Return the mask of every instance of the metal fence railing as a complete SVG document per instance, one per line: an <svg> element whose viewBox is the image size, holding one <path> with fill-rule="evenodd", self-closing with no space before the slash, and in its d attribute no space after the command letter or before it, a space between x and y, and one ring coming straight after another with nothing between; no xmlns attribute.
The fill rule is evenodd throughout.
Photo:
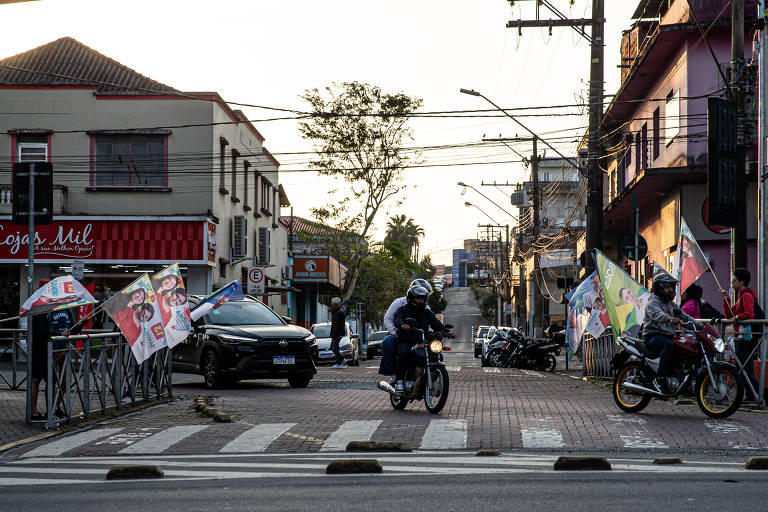
<svg viewBox="0 0 768 512"><path fill-rule="evenodd" d="M581 345L581 349L583 357L583 376L596 377L608 378L613 376L613 372L611 368L611 360L615 353L619 352L620 348L615 342L609 328L608 333L596 338L588 334L583 335Z"/></svg>
<svg viewBox="0 0 768 512"><path fill-rule="evenodd" d="M152 398L172 397L171 351L167 348L160 349L141 364L137 364L130 347L120 332L91 332L79 335L51 337L47 345L43 377L45 381L45 398L46 414L46 426L50 428L74 418L87 418L93 414L135 405L137 401L146 401ZM5 384L12 389L19 389L32 373L32 361L35 357L33 346L29 345L26 355L29 359L22 366L15 352L22 352L19 340L26 339L26 330L0 329L0 340L11 339L17 350L5 347L3 351L11 351L13 366L9 379L0 374L0 383ZM32 414L32 386L27 384L26 419L30 423ZM56 411L63 413L61 418L54 418Z"/></svg>
<svg viewBox="0 0 768 512"><path fill-rule="evenodd" d="M20 390L26 383L26 361L27 355L26 330L22 329L0 329L0 366L0 389ZM10 367L7 366L10 361Z"/></svg>

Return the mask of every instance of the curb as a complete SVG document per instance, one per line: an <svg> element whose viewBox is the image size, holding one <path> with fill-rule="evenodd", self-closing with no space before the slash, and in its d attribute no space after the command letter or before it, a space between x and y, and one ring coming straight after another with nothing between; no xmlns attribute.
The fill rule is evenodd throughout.
<svg viewBox="0 0 768 512"><path fill-rule="evenodd" d="M652 464L661 465L668 465L681 464L683 463L680 458L664 457L658 457L653 459Z"/></svg>
<svg viewBox="0 0 768 512"><path fill-rule="evenodd" d="M556 471L593 470L612 470L611 465L605 457L589 456L561 456L555 461L553 469Z"/></svg>
<svg viewBox="0 0 768 512"><path fill-rule="evenodd" d="M356 441L352 441L347 444L346 449L347 452L412 452L412 448L407 443L386 442Z"/></svg>
<svg viewBox="0 0 768 512"><path fill-rule="evenodd" d="M342 474L365 473L382 473L383 469L380 463L375 459L343 459L339 460L333 460L326 466L326 474Z"/></svg>
<svg viewBox="0 0 768 512"><path fill-rule="evenodd" d="M162 478L165 475L163 471L159 466L153 465L137 465L133 466L114 466L106 473L106 480L137 479Z"/></svg>

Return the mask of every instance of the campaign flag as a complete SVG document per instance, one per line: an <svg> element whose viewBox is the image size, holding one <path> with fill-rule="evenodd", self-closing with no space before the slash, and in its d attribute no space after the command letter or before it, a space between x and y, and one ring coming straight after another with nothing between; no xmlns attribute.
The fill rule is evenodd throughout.
<svg viewBox="0 0 768 512"><path fill-rule="evenodd" d="M572 353L574 353L578 350L581 339L590 317L594 301L599 292L599 278L594 271L588 278L583 281L575 288L566 294L565 297L568 301L568 312L566 324L566 341Z"/></svg>
<svg viewBox="0 0 768 512"><path fill-rule="evenodd" d="M97 302L84 286L71 276L61 276L50 281L33 293L24 303L19 311L19 316L26 316L46 313L50 311L78 307L88 304L94 304Z"/></svg>
<svg viewBox="0 0 768 512"><path fill-rule="evenodd" d="M138 363L144 362L151 354L167 345L166 339L158 304L149 276L146 273L104 303L102 307L118 327L130 345L133 354Z"/></svg>
<svg viewBox="0 0 768 512"><path fill-rule="evenodd" d="M87 318L87 319L83 324L84 329L91 329L91 320L89 317L93 310L93 304L91 303L80 305L77 311L77 321L79 322ZM92 295L95 291L95 283L91 282L85 286L88 292Z"/></svg>
<svg viewBox="0 0 768 512"><path fill-rule="evenodd" d="M168 346L173 347L184 340L192 329L187 294L179 269L178 261L151 277L151 282L158 304Z"/></svg>
<svg viewBox="0 0 768 512"><path fill-rule="evenodd" d="M681 216L680 234L675 258L676 266L675 264L676 275L679 282L677 292L677 297L700 277L705 273L709 266L709 263L684 219Z"/></svg>
<svg viewBox="0 0 768 512"><path fill-rule="evenodd" d="M239 281L235 280L223 287L202 299L199 304L192 309L190 313L190 319L194 322L212 310L231 300L242 300L244 297L242 287Z"/></svg>
<svg viewBox="0 0 768 512"><path fill-rule="evenodd" d="M661 273L664 273L668 274L667 270L662 266L658 263L654 261L653 264L652 277L655 277Z"/></svg>
<svg viewBox="0 0 768 512"><path fill-rule="evenodd" d="M604 304L615 336L626 334L633 336L638 336L644 318L646 306L651 293L636 281L619 266L597 249L596 254L596 264L601 284Z"/></svg>

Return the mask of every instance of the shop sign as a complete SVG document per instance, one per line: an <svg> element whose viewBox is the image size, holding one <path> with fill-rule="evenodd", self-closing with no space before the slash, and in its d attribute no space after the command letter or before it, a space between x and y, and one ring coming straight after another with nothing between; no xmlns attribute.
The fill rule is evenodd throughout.
<svg viewBox="0 0 768 512"><path fill-rule="evenodd" d="M293 275L293 281L297 283L328 283L336 287L341 288L346 275L346 267L338 262L335 258L325 255L310 256L294 256Z"/></svg>

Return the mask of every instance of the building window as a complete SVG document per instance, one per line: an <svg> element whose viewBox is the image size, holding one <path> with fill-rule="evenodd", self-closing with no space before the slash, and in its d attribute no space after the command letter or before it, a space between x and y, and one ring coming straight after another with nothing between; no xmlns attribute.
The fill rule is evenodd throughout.
<svg viewBox="0 0 768 512"><path fill-rule="evenodd" d="M679 90L675 91L671 91L667 97L665 108L665 131L666 145L668 146L672 141L680 132L680 95Z"/></svg>
<svg viewBox="0 0 768 512"><path fill-rule="evenodd" d="M647 123L644 123L641 130L642 156L642 168L647 170L648 166L648 136Z"/></svg>
<svg viewBox="0 0 768 512"><path fill-rule="evenodd" d="M220 163L219 179L220 183L219 192L225 195L229 193L225 186L225 168L226 152L226 148L229 143L224 137L220 137Z"/></svg>
<svg viewBox="0 0 768 512"><path fill-rule="evenodd" d="M227 264L226 260L222 259L220 259L218 264L219 270L219 276L224 279L227 277L226 274Z"/></svg>
<svg viewBox="0 0 768 512"><path fill-rule="evenodd" d="M16 162L43 162L49 160L48 147L48 135L16 135Z"/></svg>
<svg viewBox="0 0 768 512"><path fill-rule="evenodd" d="M151 135L128 134L124 135L93 135L94 151L94 168L93 185L98 186L167 186L167 156L166 135Z"/></svg>
<svg viewBox="0 0 768 512"><path fill-rule="evenodd" d="M653 160L655 161L660 155L660 111L658 107L653 111L652 124L652 134Z"/></svg>
<svg viewBox="0 0 768 512"><path fill-rule="evenodd" d="M635 133L635 157L636 175L642 168L642 153L641 136L641 132L639 131Z"/></svg>
<svg viewBox="0 0 768 512"><path fill-rule="evenodd" d="M632 147L633 137L630 131L626 136L627 150L625 156L625 167L628 168L632 165Z"/></svg>
<svg viewBox="0 0 768 512"><path fill-rule="evenodd" d="M272 215L271 214L270 205L271 185L266 179L262 177L261 182L261 204L260 206L261 212L268 216Z"/></svg>
<svg viewBox="0 0 768 512"><path fill-rule="evenodd" d="M239 202L239 199L237 197L237 159L240 155L239 151L233 148L231 151L231 195L231 201L235 203Z"/></svg>
<svg viewBox="0 0 768 512"><path fill-rule="evenodd" d="M270 262L271 251L270 244L271 233L268 227L259 227L257 237L257 259L259 264L269 264Z"/></svg>
<svg viewBox="0 0 768 512"><path fill-rule="evenodd" d="M253 191L254 199L254 214L257 218L261 217L260 208L260 195L261 177L260 173L256 170L254 170L254 187Z"/></svg>
<svg viewBox="0 0 768 512"><path fill-rule="evenodd" d="M248 204L249 174L250 162L244 159L243 164L244 171L243 172L244 179L243 194L244 195L243 200L243 210L248 212L251 208Z"/></svg>

